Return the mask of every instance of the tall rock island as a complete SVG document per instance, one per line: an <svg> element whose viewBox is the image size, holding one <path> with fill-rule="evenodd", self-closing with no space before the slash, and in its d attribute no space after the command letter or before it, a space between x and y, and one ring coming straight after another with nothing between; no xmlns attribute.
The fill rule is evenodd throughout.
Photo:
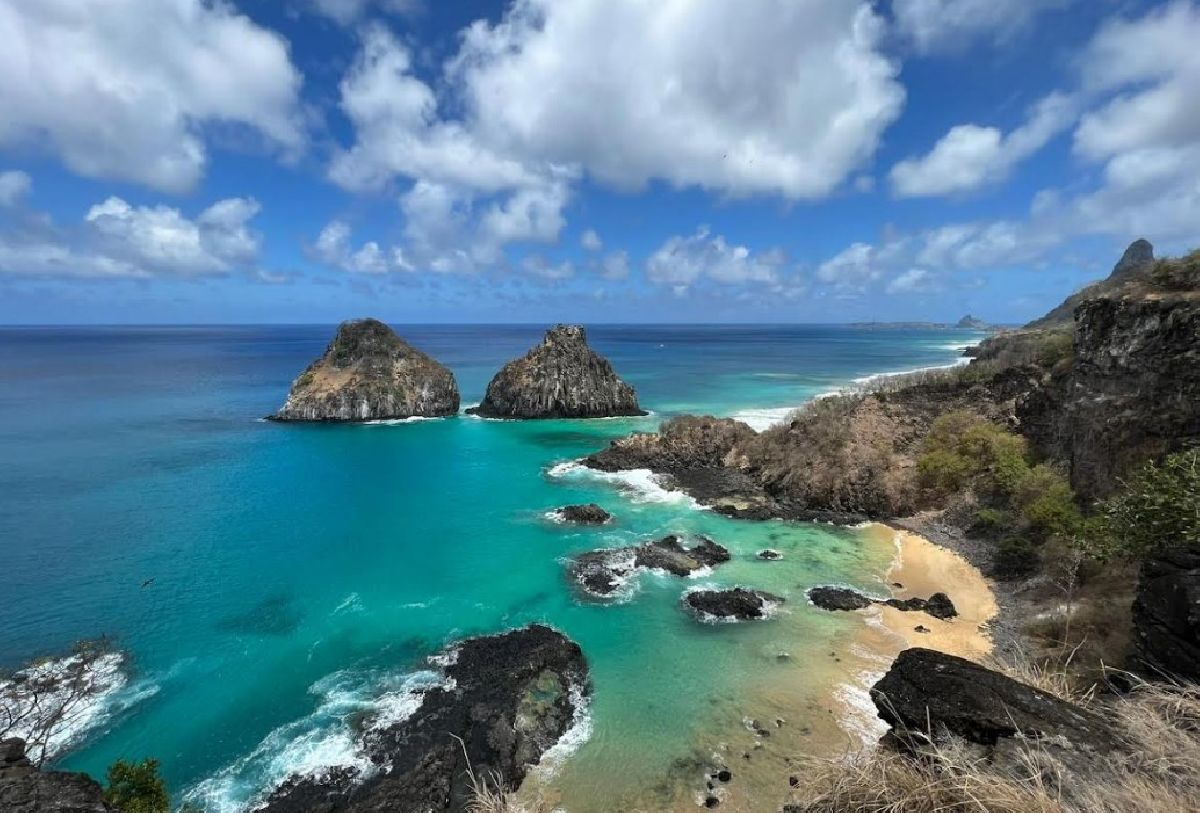
<svg viewBox="0 0 1200 813"><path fill-rule="evenodd" d="M610 363L588 347L584 327L576 325L557 325L546 332L543 342L525 355L506 364L489 383L484 401L467 412L485 417L506 418L589 418L644 415L633 388L617 376Z"/></svg>
<svg viewBox="0 0 1200 813"><path fill-rule="evenodd" d="M456 381L450 370L403 340L389 327L378 320L367 318L342 323L323 355L315 361L294 381L286 401L271 419L283 421L324 422L351 422L372 420L446 416L458 413L460 399Z"/></svg>

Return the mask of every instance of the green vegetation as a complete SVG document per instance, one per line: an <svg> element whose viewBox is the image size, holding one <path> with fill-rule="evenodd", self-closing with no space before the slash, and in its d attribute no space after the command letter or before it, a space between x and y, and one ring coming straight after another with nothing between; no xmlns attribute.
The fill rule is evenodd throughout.
<svg viewBox="0 0 1200 813"><path fill-rule="evenodd" d="M1161 462L1150 462L1135 474L1127 484L1124 492L1106 502L1101 508L1106 532L1100 540L1096 553L1101 558L1120 558L1138 560L1149 554L1169 548L1200 548L1200 450L1193 449L1168 456Z"/></svg>
<svg viewBox="0 0 1200 813"><path fill-rule="evenodd" d="M1164 259L1157 261L1151 273L1151 280L1157 287L1170 291L1192 291L1200 289L1200 249L1180 258L1170 259Z"/></svg>
<svg viewBox="0 0 1200 813"><path fill-rule="evenodd" d="M146 759L139 763L134 763L118 760L109 767L107 773L108 786L104 792L104 801L124 813L168 813L170 806L170 800L164 780L158 774L159 763L153 759Z"/></svg>

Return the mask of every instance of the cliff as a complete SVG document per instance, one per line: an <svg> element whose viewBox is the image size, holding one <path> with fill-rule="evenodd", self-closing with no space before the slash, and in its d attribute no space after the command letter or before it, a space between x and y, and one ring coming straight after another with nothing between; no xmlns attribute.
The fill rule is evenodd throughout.
<svg viewBox="0 0 1200 813"><path fill-rule="evenodd" d="M408 344L386 325L373 318L342 323L322 357L311 364L294 382L284 405L271 418L278 421L343 422L455 415L459 408L459 393L453 373L429 356Z"/></svg>
<svg viewBox="0 0 1200 813"><path fill-rule="evenodd" d="M26 745L23 740L14 738L0 741L0 809L6 813L118 813L105 803L101 786L86 774L39 770L26 755Z"/></svg>
<svg viewBox="0 0 1200 813"><path fill-rule="evenodd" d="M489 383L484 400L468 413L495 418L588 418L643 415L633 388L617 376L610 363L588 346L584 329L576 325L558 325L548 330L542 342L525 355L506 364Z"/></svg>
<svg viewBox="0 0 1200 813"><path fill-rule="evenodd" d="M1107 278L1088 286L1072 295L1048 313L1026 325L1026 329L1040 329L1071 325L1075 309L1087 300L1114 294L1127 286L1135 285L1141 279L1154 267L1155 261L1153 246L1146 240L1140 239L1133 242L1126 250Z"/></svg>

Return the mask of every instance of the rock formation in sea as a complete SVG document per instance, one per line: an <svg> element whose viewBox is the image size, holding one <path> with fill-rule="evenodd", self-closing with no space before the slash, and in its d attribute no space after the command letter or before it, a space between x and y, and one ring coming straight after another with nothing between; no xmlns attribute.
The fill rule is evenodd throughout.
<svg viewBox="0 0 1200 813"><path fill-rule="evenodd" d="M966 329L981 330L989 328L989 324L983 320L976 317L970 314L966 314L953 326L958 329Z"/></svg>
<svg viewBox="0 0 1200 813"><path fill-rule="evenodd" d="M689 591L684 597L683 604L695 615L702 620L709 621L713 620L738 621L759 620L768 616L771 610L784 602L782 597L762 591L738 587L727 589L706 589Z"/></svg>
<svg viewBox="0 0 1200 813"><path fill-rule="evenodd" d="M1200 551L1177 550L1157 554L1142 565L1133 612L1136 658L1150 674L1169 676L1186 681L1200 682Z"/></svg>
<svg viewBox="0 0 1200 813"><path fill-rule="evenodd" d="M638 570L658 569L679 577L687 577L700 571L730 561L730 551L705 537L701 537L696 545L686 549L678 536L670 535L660 539L634 546L596 550L575 556L568 567L572 580L590 595L604 598L614 595Z"/></svg>
<svg viewBox="0 0 1200 813"><path fill-rule="evenodd" d="M891 607L904 612L923 612L933 617L943 620L948 620L957 616L957 611L952 601L946 593L938 592L925 599L916 597L905 599L892 598L888 599L876 599L851 589L832 586L818 586L809 590L807 594L810 600L815 606L828 611L849 611L861 609L873 605L881 605Z"/></svg>
<svg viewBox="0 0 1200 813"><path fill-rule="evenodd" d="M0 740L0 811L7 813L119 813L104 802L102 786L84 773L45 771L35 766L27 756L25 741L18 738Z"/></svg>
<svg viewBox="0 0 1200 813"><path fill-rule="evenodd" d="M577 325L557 325L546 332L543 341L524 356L508 363L491 379L482 403L467 411L484 417L529 419L544 418L590 418L646 415L645 411L640 408L634 388L617 376L610 363L588 346L584 329Z"/></svg>
<svg viewBox="0 0 1200 813"><path fill-rule="evenodd" d="M600 525L609 522L612 518L611 514L595 503L577 505L569 505L558 508L554 513L563 521L577 524Z"/></svg>
<svg viewBox="0 0 1200 813"><path fill-rule="evenodd" d="M342 323L324 353L297 377L283 406L271 418L280 421L311 422L347 422L418 417L440 417L457 414L460 401L455 377L447 368L401 339L390 327L375 319L362 319Z"/></svg>
<svg viewBox="0 0 1200 813"><path fill-rule="evenodd" d="M472 774L507 793L518 788L528 772L572 725L590 689L586 662L578 645L548 627L536 625L502 634L470 639L457 645L452 663L445 668L446 686L427 690L417 710L406 719L364 735L362 745L377 769L366 778L344 768L291 777L271 794L262 810L272 813L399 811L465 811L472 808Z"/></svg>

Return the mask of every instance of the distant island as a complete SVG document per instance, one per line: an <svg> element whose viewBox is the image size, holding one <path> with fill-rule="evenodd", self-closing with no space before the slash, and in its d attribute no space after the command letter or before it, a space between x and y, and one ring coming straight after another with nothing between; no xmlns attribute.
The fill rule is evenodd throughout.
<svg viewBox="0 0 1200 813"><path fill-rule="evenodd" d="M1002 329L1003 326L990 323L968 313L955 323L934 322L922 321L854 322L848 325L855 328L878 329L939 329L943 330L958 329L985 330L991 331Z"/></svg>

